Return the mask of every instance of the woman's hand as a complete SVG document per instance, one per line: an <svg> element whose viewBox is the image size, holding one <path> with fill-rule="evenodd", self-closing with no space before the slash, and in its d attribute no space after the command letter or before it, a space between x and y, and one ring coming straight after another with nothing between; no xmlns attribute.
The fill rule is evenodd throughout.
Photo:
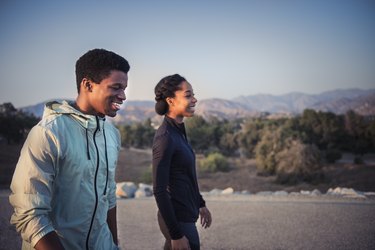
<svg viewBox="0 0 375 250"><path fill-rule="evenodd" d="M203 228L207 228L210 227L211 223L212 223L212 219L210 211L206 207L202 207L199 209L200 217L200 222Z"/></svg>

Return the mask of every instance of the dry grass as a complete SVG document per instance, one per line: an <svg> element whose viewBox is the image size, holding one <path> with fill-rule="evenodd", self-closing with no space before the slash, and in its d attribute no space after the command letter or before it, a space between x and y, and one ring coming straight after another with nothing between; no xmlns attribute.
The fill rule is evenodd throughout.
<svg viewBox="0 0 375 250"><path fill-rule="evenodd" d="M215 188L224 189L231 186L236 191L246 190L251 192L284 190L289 192L293 191L318 189L322 192L326 192L328 188L337 186L353 188L362 191L375 191L375 166L373 161L366 165L355 165L351 163L345 162L327 165L323 167L326 178L325 182L314 185L303 183L291 186L276 184L274 176L258 176L256 170L254 159L228 158L231 170L229 172L205 173L198 173L199 184L202 191L209 191ZM136 183L145 182L150 176L152 154L150 149L145 150L130 148L131 149L123 148L120 153L116 175L116 181L132 181ZM21 145L0 145L0 187L8 187L16 164L19 156ZM197 158L203 157L198 155Z"/></svg>

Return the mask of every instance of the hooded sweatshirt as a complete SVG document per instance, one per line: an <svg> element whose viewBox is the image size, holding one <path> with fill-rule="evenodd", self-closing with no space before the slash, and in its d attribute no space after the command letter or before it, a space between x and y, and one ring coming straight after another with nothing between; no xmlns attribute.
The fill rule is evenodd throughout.
<svg viewBox="0 0 375 250"><path fill-rule="evenodd" d="M53 102L46 104L42 120L31 130L24 144L12 179L10 201L15 210L11 218L11 222L20 234L23 240L22 249L32 249L39 240L51 231L55 231L65 249L117 249L106 221L108 210L116 206L115 185L114 177L120 145L120 136L118 131L114 126L98 116L86 115L75 109L65 101L61 103Z"/></svg>

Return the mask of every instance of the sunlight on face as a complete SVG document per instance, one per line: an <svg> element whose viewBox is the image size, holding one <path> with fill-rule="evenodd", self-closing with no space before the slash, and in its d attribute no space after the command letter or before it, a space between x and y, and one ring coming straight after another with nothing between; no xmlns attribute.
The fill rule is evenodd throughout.
<svg viewBox="0 0 375 250"><path fill-rule="evenodd" d="M175 97L169 99L169 108L168 117L169 115L172 119L173 118L179 122L182 122L183 118L186 117L190 117L194 115L195 110L195 106L197 102L197 100L194 96L194 92L192 88L191 84L186 81L183 81L180 85L180 90L175 91Z"/></svg>

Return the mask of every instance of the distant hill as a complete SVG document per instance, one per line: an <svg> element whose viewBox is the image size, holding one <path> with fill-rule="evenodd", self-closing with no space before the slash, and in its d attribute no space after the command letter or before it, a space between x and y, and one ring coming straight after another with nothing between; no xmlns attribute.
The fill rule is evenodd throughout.
<svg viewBox="0 0 375 250"><path fill-rule="evenodd" d="M205 118L214 117L221 119L233 119L247 117L257 117L266 113L278 117L283 115L288 116L299 114L308 108L319 111L332 112L338 114L343 114L351 109L360 114L366 116L375 116L375 89L366 90L356 89L339 89L337 90L329 91L314 95L295 92L282 95L275 95L261 94L237 97L231 100L216 98L200 100L197 104L196 109L196 114ZM111 120L116 123L127 123L143 121L149 118L153 120L160 120L160 116L157 115L154 110L154 101L126 101L122 110L119 111L117 116ZM21 108L23 111L31 113L38 117L42 117L44 102Z"/></svg>

